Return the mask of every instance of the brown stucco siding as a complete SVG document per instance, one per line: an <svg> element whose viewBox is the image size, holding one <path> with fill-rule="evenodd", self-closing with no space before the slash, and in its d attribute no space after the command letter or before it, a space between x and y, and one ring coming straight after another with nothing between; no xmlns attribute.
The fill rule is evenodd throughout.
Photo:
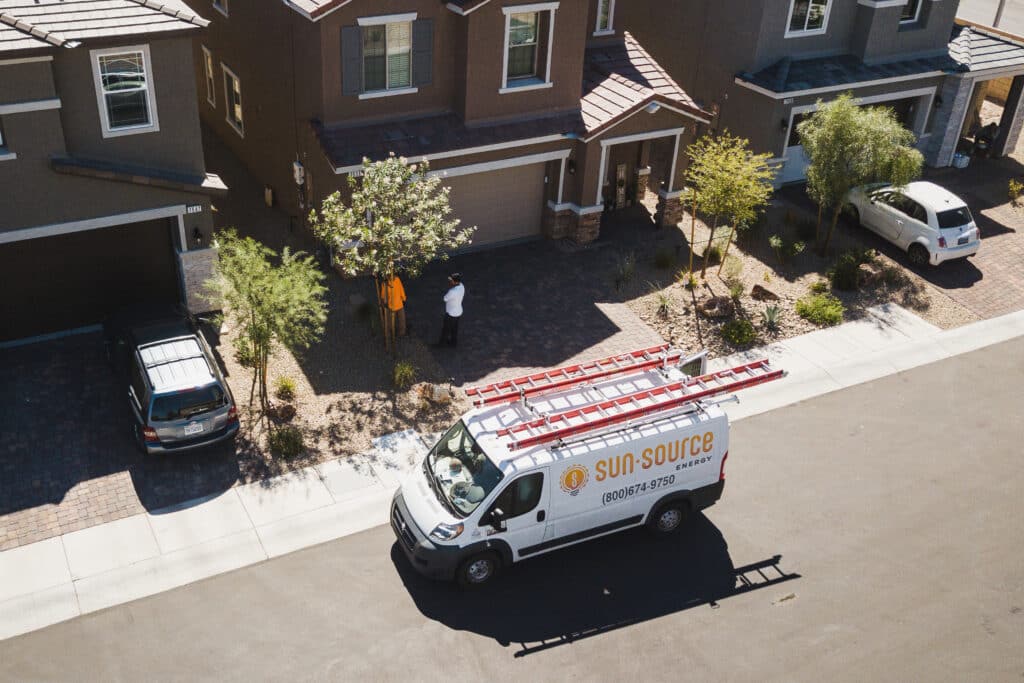
<svg viewBox="0 0 1024 683"><path fill-rule="evenodd" d="M946 50L957 8L957 2L936 2L928 0L922 2L919 21L912 24L900 25L901 7L872 9L859 5L856 41L864 44L856 53L866 62L878 62L896 58L903 59L918 55L942 53Z"/></svg>
<svg viewBox="0 0 1024 683"><path fill-rule="evenodd" d="M203 173L205 168L196 107L195 84L189 64L192 56L190 38L184 37L156 40L136 37L103 44L86 43L76 49L56 51L53 66L57 89L62 102L62 118L68 153L77 156L197 174ZM110 138L103 138L90 50L100 48L148 45L152 64L147 65L154 89L159 130Z"/></svg>
<svg viewBox="0 0 1024 683"><path fill-rule="evenodd" d="M14 64L0 64L0 104L10 104L35 100L52 99L56 96L50 61Z"/></svg>
<svg viewBox="0 0 1024 683"><path fill-rule="evenodd" d="M797 59L822 55L843 54L850 52L852 31L858 4L852 1L832 1L825 34L786 37L791 0L765 0L757 52L753 64L746 65L744 69L752 72L757 71L787 56ZM733 11L742 11L734 0Z"/></svg>

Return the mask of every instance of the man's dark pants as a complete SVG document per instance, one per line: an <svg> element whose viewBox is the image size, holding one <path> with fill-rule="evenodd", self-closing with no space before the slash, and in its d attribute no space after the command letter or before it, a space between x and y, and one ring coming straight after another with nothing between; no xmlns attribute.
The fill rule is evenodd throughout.
<svg viewBox="0 0 1024 683"><path fill-rule="evenodd" d="M441 337L439 344L446 344L453 346L457 346L457 340L459 317L452 316L446 313L444 316L442 328Z"/></svg>

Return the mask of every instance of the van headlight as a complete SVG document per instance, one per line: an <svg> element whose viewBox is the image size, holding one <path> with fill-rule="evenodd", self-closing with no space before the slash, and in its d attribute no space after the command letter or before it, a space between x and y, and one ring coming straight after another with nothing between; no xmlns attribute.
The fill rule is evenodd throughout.
<svg viewBox="0 0 1024 683"><path fill-rule="evenodd" d="M464 531L464 525L461 523L452 525L444 523L439 523L430 533L431 537L439 540L446 541L451 540L459 536Z"/></svg>

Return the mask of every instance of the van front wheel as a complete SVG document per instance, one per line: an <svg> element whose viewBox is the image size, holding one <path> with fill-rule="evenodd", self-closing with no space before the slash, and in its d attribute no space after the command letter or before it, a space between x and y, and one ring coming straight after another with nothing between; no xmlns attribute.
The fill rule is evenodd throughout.
<svg viewBox="0 0 1024 683"><path fill-rule="evenodd" d="M681 527L688 517L689 508L685 501L671 501L660 506L651 514L650 521L650 528L657 533L661 535L668 535L674 533Z"/></svg>
<svg viewBox="0 0 1024 683"><path fill-rule="evenodd" d="M464 561L459 567L457 574L458 583L465 587L476 587L490 582L498 572L499 562L497 555L493 553L482 553L471 557Z"/></svg>

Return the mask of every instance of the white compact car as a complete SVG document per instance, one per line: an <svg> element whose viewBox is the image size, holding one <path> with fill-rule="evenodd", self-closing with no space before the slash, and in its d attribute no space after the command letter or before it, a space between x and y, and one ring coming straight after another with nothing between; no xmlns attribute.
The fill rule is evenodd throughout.
<svg viewBox="0 0 1024 683"><path fill-rule="evenodd" d="M947 190L931 182L919 181L898 189L886 184L874 184L857 187L848 194L846 208L855 222L872 230L907 252L909 260L916 265L932 264L937 265L945 261L971 256L977 253L980 246L980 232L965 202Z"/></svg>

